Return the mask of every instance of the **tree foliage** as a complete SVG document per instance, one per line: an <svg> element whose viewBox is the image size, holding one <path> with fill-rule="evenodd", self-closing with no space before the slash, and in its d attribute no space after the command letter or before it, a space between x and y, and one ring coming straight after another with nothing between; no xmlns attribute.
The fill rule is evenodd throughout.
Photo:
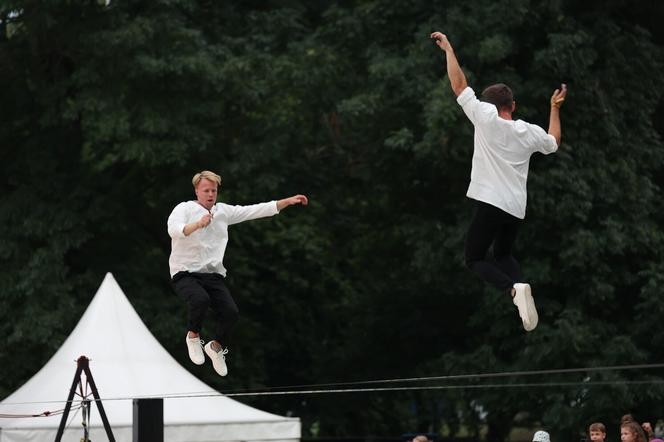
<svg viewBox="0 0 664 442"><path fill-rule="evenodd" d="M664 361L664 332L658 330L664 310L664 251L662 76L662 7L648 3L511 0L449 1L435 7L424 1L223 2L179 0L89 2L13 0L0 3L0 192L0 218L5 229L0 243L1 395L7 395L30 377L64 341L107 271L113 272L148 327L183 366L220 390L405 377L650 363ZM250 402L270 411L302 417L305 436L391 435L426 430L453 435L463 432L503 441L513 427L537 425L549 428L561 438L573 437L593 419L613 423L628 410L647 418L662 416L661 387L619 384L644 375L659 380L660 374L613 371L572 378L588 384L567 387L433 390L424 392L283 397ZM444 74L444 57L427 36L434 30L446 31L475 91L495 82L508 82L516 92L518 117L546 127L549 95L564 80L571 90L563 111L563 144L556 155L532 157L527 218L520 235L518 255L536 293L541 323L535 332L524 335L511 302L477 280L463 265L463 243L471 208L465 196L472 152L472 128L457 105ZM208 367L192 367L183 351L184 305L169 288L167 259L171 248L164 221L176 203L192 198L189 177L203 168L222 174L221 200L241 205L305 192L312 202L306 209L292 208L275 218L234 226L226 259L230 285L242 312L230 358L231 376L219 381ZM536 381L568 382L570 376L549 376Z"/></svg>

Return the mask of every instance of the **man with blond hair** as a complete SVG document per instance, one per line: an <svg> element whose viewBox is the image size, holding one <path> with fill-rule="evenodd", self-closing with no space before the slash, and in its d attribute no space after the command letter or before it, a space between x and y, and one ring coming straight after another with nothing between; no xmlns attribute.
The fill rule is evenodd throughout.
<svg viewBox="0 0 664 442"><path fill-rule="evenodd" d="M529 284L524 282L519 264L511 253L521 222L525 218L527 197L526 186L530 157L535 152L549 154L556 151L561 141L561 129L559 109L566 97L567 88L564 84L551 95L548 133L538 126L519 120L513 120L512 115L515 110L515 103L511 89L506 84L495 84L486 88L480 101L469 86L446 34L435 32L430 36L445 53L447 74L458 103L474 126L474 147L470 182L466 196L474 200L475 212L466 237L465 256L466 265L482 278L503 292L512 295L513 303L517 306L525 331L532 331L538 324L538 315ZM486 254L493 245L493 258L489 259Z"/></svg>
<svg viewBox="0 0 664 442"><path fill-rule="evenodd" d="M226 376L228 372L225 360L230 340L230 332L238 317L238 308L224 282L227 272L223 264L224 253L228 242L228 227L241 222L275 215L288 206L297 204L308 205L308 198L302 194L279 200L244 206L217 202L218 190L222 178L209 170L194 174L192 181L197 199L178 204L167 219L168 232L172 240L172 250L169 260L170 273L175 292L186 300L188 308L188 329L186 340L190 359L199 366L205 363L204 351L211 359L215 370L220 376ZM203 320L208 309L212 311L216 324L214 337L205 346L200 336Z"/></svg>

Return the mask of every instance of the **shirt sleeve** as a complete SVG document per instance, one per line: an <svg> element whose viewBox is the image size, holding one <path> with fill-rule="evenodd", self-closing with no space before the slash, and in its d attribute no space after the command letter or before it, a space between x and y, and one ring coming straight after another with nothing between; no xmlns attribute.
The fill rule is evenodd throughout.
<svg viewBox="0 0 664 442"><path fill-rule="evenodd" d="M275 215L279 212L277 208L277 202L275 201L268 202L244 206L238 205L225 205L228 226L229 225L240 223L244 221L266 217Z"/></svg>
<svg viewBox="0 0 664 442"><path fill-rule="evenodd" d="M482 102L477 98L473 89L467 86L457 98L457 102L462 108L465 114L474 125L493 119L497 118L497 109L495 105L488 103Z"/></svg>
<svg viewBox="0 0 664 442"><path fill-rule="evenodd" d="M533 151L537 151L547 155L556 152L558 148L558 145L554 136L549 134L539 126L527 123L529 143Z"/></svg>
<svg viewBox="0 0 664 442"><path fill-rule="evenodd" d="M169 217L167 222L168 232L171 238L181 238L185 237L183 230L187 222L186 207L184 203L180 203L174 208Z"/></svg>

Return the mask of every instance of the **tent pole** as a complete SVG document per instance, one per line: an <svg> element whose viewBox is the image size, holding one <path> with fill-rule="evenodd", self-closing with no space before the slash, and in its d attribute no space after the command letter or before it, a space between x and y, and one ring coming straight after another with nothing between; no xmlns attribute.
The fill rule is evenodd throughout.
<svg viewBox="0 0 664 442"><path fill-rule="evenodd" d="M88 359L83 356L80 358L85 358L85 364L83 369L85 372L87 379L92 391L98 409L108 438L110 442L115 442L114 436L109 423L95 383L88 365Z"/></svg>
<svg viewBox="0 0 664 442"><path fill-rule="evenodd" d="M80 382L80 376L82 369L80 362L82 356L78 361L77 369L75 373L74 378L65 407L56 436L55 442L60 442L64 431L68 415L70 411L72 402L77 386Z"/></svg>
<svg viewBox="0 0 664 442"><path fill-rule="evenodd" d="M77 368L64 411L61 420L58 431L56 435L55 442L61 442L62 436L65 428L68 415L70 411L72 402L76 388L81 382L81 373L84 372L87 378L87 382L90 386L95 399L95 402L100 413L109 442L115 442L115 440L97 389L89 367L89 359L84 356L80 356L77 361Z"/></svg>

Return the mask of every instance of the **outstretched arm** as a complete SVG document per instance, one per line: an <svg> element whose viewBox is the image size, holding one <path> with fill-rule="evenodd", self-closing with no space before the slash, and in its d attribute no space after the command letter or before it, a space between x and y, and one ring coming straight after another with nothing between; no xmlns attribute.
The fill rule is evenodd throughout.
<svg viewBox="0 0 664 442"><path fill-rule="evenodd" d="M308 200L306 196L302 195L296 195L289 198L282 199L277 201L277 210L281 211L282 209L291 205L299 204L306 205L308 204Z"/></svg>
<svg viewBox="0 0 664 442"><path fill-rule="evenodd" d="M436 44L445 52L446 56L447 73L450 81L451 87L456 96L459 96L464 89L468 86L465 76L456 58L454 51L445 34L438 32L433 32L430 37L435 40Z"/></svg>
<svg viewBox="0 0 664 442"><path fill-rule="evenodd" d="M567 88L566 84L561 84L561 88L555 90L550 100L551 106L548 133L556 138L556 142L559 146L561 142L561 135L560 108L565 99L567 92Z"/></svg>

